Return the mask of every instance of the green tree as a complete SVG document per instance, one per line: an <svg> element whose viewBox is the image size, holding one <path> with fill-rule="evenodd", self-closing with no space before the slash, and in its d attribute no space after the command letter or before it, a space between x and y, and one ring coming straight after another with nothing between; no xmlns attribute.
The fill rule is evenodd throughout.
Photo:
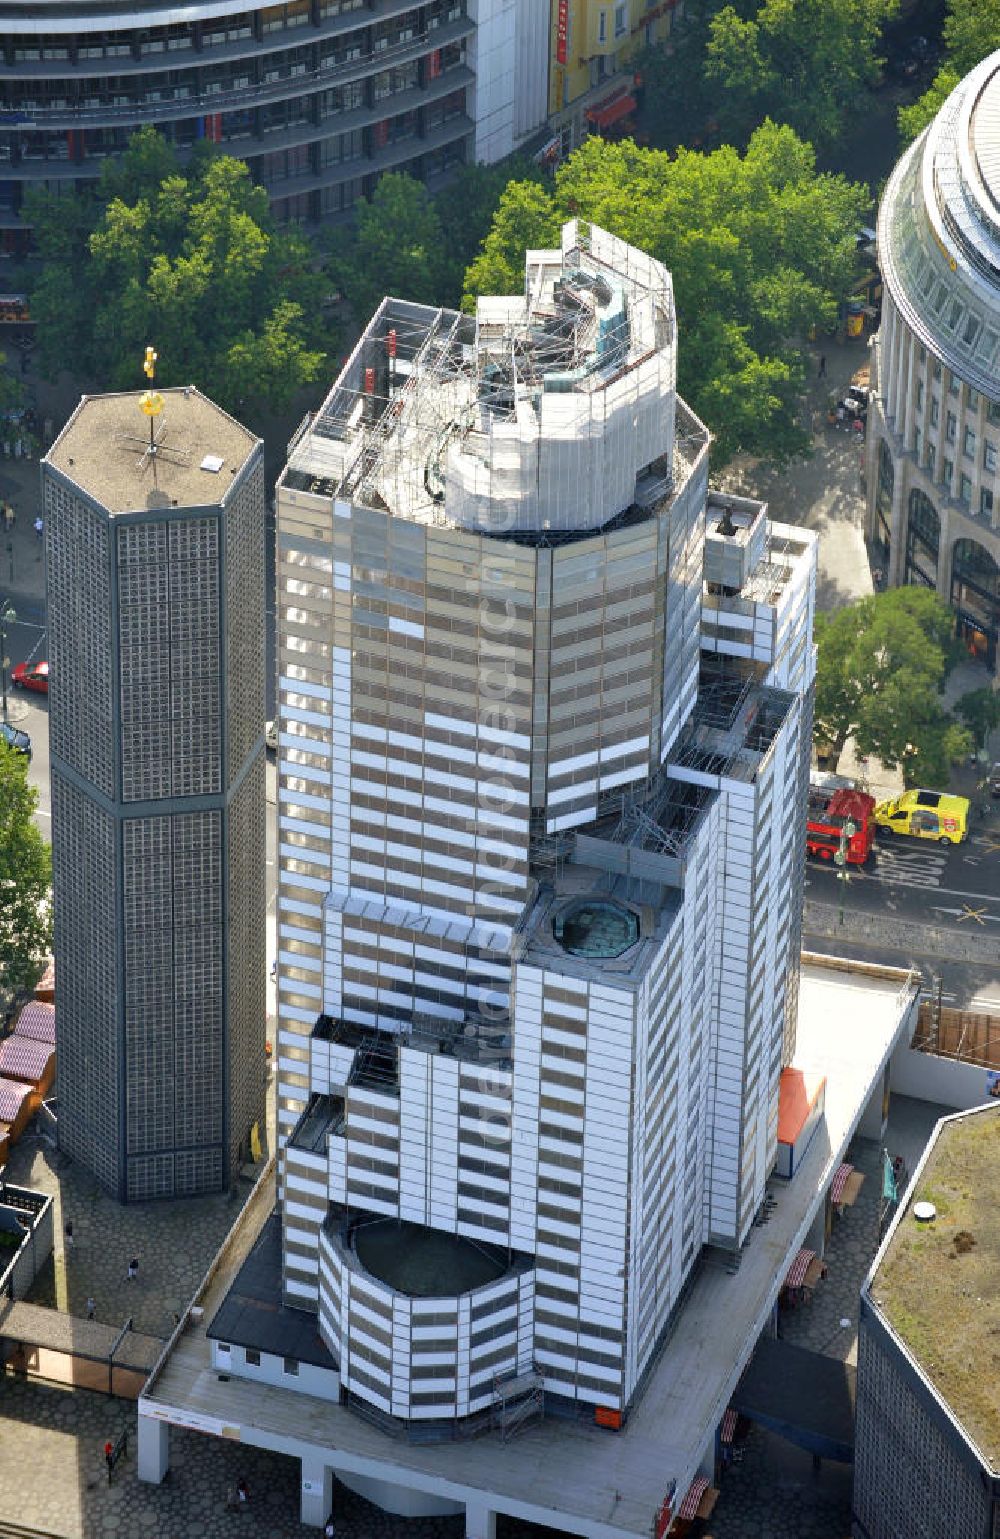
<svg viewBox="0 0 1000 1539"><path fill-rule="evenodd" d="M156 381L165 386L194 382L230 410L282 409L297 389L317 378L324 354L306 342L305 316L317 313L323 284L310 245L298 230L278 231L271 217L266 192L252 183L245 163L205 151L182 170L170 148L149 128L136 135L121 162L105 172L96 196L51 200L36 195L31 208L43 273L32 295L43 366L50 372L67 364L109 389L135 387L144 346L154 342L161 357ZM77 351L68 356L66 337L74 338Z"/></svg>
<svg viewBox="0 0 1000 1539"><path fill-rule="evenodd" d="M704 71L707 79L721 88L720 111L724 129L740 137L767 115L786 123L819 147L831 146L841 131L846 113L864 90L877 82L881 71L877 51L883 25L896 8L896 0L764 0L754 14L745 17L729 4L710 20Z"/></svg>
<svg viewBox="0 0 1000 1539"><path fill-rule="evenodd" d="M863 755L876 755L888 769L902 764L907 780L940 765L940 755L962 746L951 729L958 726L940 704L941 689L957 657L953 642L953 618L947 606L931 590L908 587L873 595L833 613L816 615L817 668L814 713L814 734L816 741L830 746L834 770L849 737Z"/></svg>
<svg viewBox="0 0 1000 1539"><path fill-rule="evenodd" d="M904 142L910 142L930 123L944 101L960 80L984 58L1000 46L1000 0L949 0L943 28L945 51L944 60L930 88L913 105L899 109L900 132Z"/></svg>
<svg viewBox="0 0 1000 1539"><path fill-rule="evenodd" d="M942 712L935 719L925 724L918 743L912 744L901 760L904 782L907 787L943 787L947 785L952 766L967 759L974 745L972 733L946 713Z"/></svg>
<svg viewBox="0 0 1000 1539"><path fill-rule="evenodd" d="M686 0L683 24L676 27L671 35L670 50L662 46L645 47L636 58L636 73L640 80L638 119L640 137L654 147L673 151L683 145L697 149L713 140L718 131L719 94L717 85L706 76L705 63L710 23L714 14L722 8L722 0Z"/></svg>
<svg viewBox="0 0 1000 1539"><path fill-rule="evenodd" d="M33 821L38 798L27 782L27 759L0 741L0 1003L32 988L39 977L52 944L50 896L51 874L51 851Z"/></svg>
<svg viewBox="0 0 1000 1539"><path fill-rule="evenodd" d="M479 294L521 292L525 248L556 243L561 221L575 215L598 224L659 258L672 273L680 334L679 387L692 406L717 435L713 456L722 462L740 450L761 454L778 464L807 449L809 440L800 423L798 395L804 376L800 339L812 325L823 327L832 320L854 274L854 233L867 199L865 190L834 176L816 174L814 152L788 128L766 123L754 134L744 156L728 145L710 154L681 150L676 155L591 137L558 171L553 195L533 184L513 183L506 189L482 251L466 275L467 305Z"/></svg>
<svg viewBox="0 0 1000 1539"><path fill-rule="evenodd" d="M336 236L329 271L343 291L359 324L365 324L386 294L428 304L438 304L445 235L435 207L425 185L404 174L390 173L380 179L370 199L362 199L356 207L354 228Z"/></svg>
<svg viewBox="0 0 1000 1539"><path fill-rule="evenodd" d="M532 183L545 186L545 173L527 156L513 155L494 165L468 164L462 166L447 185L433 199L442 231L447 231L447 238L442 241L439 266L439 303L454 307L460 305L466 270L476 258L490 229L502 195L511 182Z"/></svg>
<svg viewBox="0 0 1000 1539"><path fill-rule="evenodd" d="M1000 695L986 686L963 694L956 703L956 713L971 733L976 748L986 747L990 736L1000 725Z"/></svg>
<svg viewBox="0 0 1000 1539"><path fill-rule="evenodd" d="M535 182L509 182L500 199L489 232L482 242L482 249L466 271L463 309L472 310L478 295L522 293L524 285L524 258L526 250L558 244L561 221L549 192Z"/></svg>

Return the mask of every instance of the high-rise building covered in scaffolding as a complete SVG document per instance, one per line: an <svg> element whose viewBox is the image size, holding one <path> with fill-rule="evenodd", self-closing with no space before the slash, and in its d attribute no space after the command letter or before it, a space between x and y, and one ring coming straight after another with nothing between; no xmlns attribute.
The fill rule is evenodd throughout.
<svg viewBox="0 0 1000 1539"><path fill-rule="evenodd" d="M317 413L294 439L278 489L279 701L278 1099L284 1302L313 1312L331 1362L330 1393L401 1423L462 1421L494 1407L503 1376L614 1418L627 1411L705 1248L738 1254L761 1203L776 1151L779 1076L794 1050L813 667L814 536L770 521L765 505L708 490L709 433L675 393L676 331L671 279L661 264L595 227L568 222L558 250L528 252L522 295L480 299L474 317L387 298Z"/></svg>

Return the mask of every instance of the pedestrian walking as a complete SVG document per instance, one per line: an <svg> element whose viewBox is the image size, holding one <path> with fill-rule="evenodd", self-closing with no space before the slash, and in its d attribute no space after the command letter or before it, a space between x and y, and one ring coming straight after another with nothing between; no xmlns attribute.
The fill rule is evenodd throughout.
<svg viewBox="0 0 1000 1539"><path fill-rule="evenodd" d="M5 531L9 533L13 531L15 525L16 517L15 511L13 507L9 502L5 502L3 506L3 519Z"/></svg>
<svg viewBox="0 0 1000 1539"><path fill-rule="evenodd" d="M334 1520L332 1512L324 1526L323 1534L325 1539L336 1539L336 1532Z"/></svg>
<svg viewBox="0 0 1000 1539"><path fill-rule="evenodd" d="M819 358L818 371L818 377L822 379L826 377L826 357L822 353Z"/></svg>
<svg viewBox="0 0 1000 1539"><path fill-rule="evenodd" d="M39 543L42 541L44 529L44 523L41 516L37 515L34 521L34 530Z"/></svg>
<svg viewBox="0 0 1000 1539"><path fill-rule="evenodd" d="M65 1225L64 1231L67 1248L73 1249L75 1243L74 1234L74 1228L72 1220L68 1220Z"/></svg>
<svg viewBox="0 0 1000 1539"><path fill-rule="evenodd" d="M137 1280L139 1267L139 1262L138 1258L132 1258L128 1264L126 1280Z"/></svg>
<svg viewBox="0 0 1000 1539"><path fill-rule="evenodd" d="M89 1322L95 1319L96 1305L94 1298L89 1295L86 1301L86 1318Z"/></svg>

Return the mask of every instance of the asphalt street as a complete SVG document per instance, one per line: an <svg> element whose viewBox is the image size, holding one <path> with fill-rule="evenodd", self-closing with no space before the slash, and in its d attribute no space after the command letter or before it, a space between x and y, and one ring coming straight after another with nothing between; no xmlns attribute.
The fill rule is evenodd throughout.
<svg viewBox="0 0 1000 1539"><path fill-rule="evenodd" d="M904 952L876 943L806 932L805 948L854 958L920 968L927 996L940 996L942 1004L1000 1014L1000 802L995 802L986 820L974 821L968 841L948 849L903 836L883 836L865 869L851 868L848 881L841 883L836 870L817 860L807 862L806 899L844 909L845 913L891 916L911 924L909 943ZM938 933L971 936L982 942L982 960L949 960L946 955L926 955L920 925L934 925Z"/></svg>
<svg viewBox="0 0 1000 1539"><path fill-rule="evenodd" d="M806 879L807 895L814 900L847 907L940 925L954 924L996 933L998 955L1000 951L1000 801L985 819L973 819L968 840L949 848L901 835L880 835L873 855L863 868L850 867L847 880L842 882L838 870L825 862L810 859Z"/></svg>

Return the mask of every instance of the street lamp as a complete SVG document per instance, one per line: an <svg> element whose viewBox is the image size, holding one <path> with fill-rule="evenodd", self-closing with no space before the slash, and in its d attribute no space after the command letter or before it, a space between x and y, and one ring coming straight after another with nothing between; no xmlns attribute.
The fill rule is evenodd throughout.
<svg viewBox="0 0 1000 1539"><path fill-rule="evenodd" d="M9 666L9 659L6 654L6 637L7 627L16 622L16 612L8 600L0 604L0 695L2 695L2 720L5 725L8 721L7 674Z"/></svg>
<svg viewBox="0 0 1000 1539"><path fill-rule="evenodd" d="M844 920L844 905L846 884L850 881L850 875L846 868L847 860L847 850L849 842L857 830L853 821L847 819L842 828L838 848L834 855L834 861L838 868L838 880L840 897L839 904L839 923L842 927Z"/></svg>

